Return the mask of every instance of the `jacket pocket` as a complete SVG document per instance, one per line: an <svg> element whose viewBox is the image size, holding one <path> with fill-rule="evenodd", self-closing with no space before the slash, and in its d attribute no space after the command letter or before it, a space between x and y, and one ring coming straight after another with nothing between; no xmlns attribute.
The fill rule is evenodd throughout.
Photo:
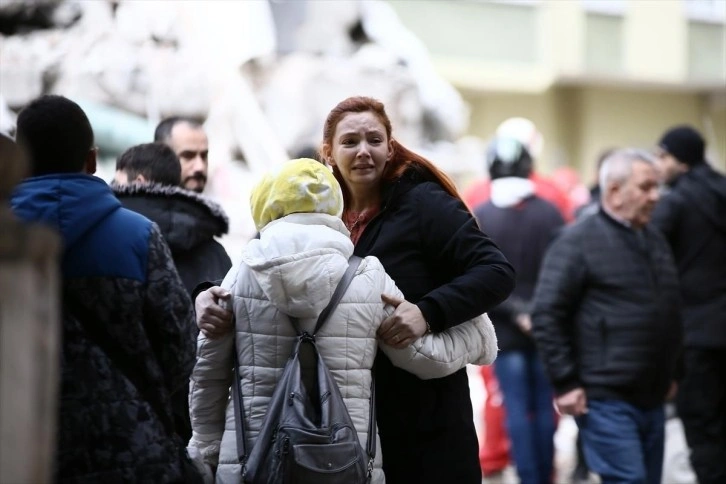
<svg viewBox="0 0 726 484"><path fill-rule="evenodd" d="M360 458L360 445L356 442L343 442L324 445L313 445L301 444L293 446L293 454L290 463L290 471L285 482L291 484L327 484L348 483L353 484L365 482L365 467Z"/></svg>

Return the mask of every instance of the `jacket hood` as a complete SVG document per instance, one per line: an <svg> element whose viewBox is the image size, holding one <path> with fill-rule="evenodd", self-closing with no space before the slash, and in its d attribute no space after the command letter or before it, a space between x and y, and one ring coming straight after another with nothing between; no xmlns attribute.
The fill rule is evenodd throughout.
<svg viewBox="0 0 726 484"><path fill-rule="evenodd" d="M535 192L535 187L533 182L529 179L518 177L503 177L492 180L491 185L491 200L494 205L500 208L508 208L518 204L527 198L533 196Z"/></svg>
<svg viewBox="0 0 726 484"><path fill-rule="evenodd" d="M273 305L285 314L298 318L316 318L329 302L336 287L348 266L348 259L352 256L354 247L348 232L340 218L326 214L310 213L298 213L289 215L270 223L261 230L259 238L249 242L242 255L242 260L251 270L262 289Z"/></svg>
<svg viewBox="0 0 726 484"><path fill-rule="evenodd" d="M11 199L11 205L14 213L23 220L40 222L55 229L61 234L65 249L71 247L92 228L115 211L121 208L121 204L116 198L105 181L95 176L77 173L79 174L55 174L29 178L18 185Z"/></svg>
<svg viewBox="0 0 726 484"><path fill-rule="evenodd" d="M679 178L673 189L682 193L692 205L694 209L699 210L722 232L726 232L726 191L726 178L706 163L701 163L694 166Z"/></svg>
<svg viewBox="0 0 726 484"><path fill-rule="evenodd" d="M113 192L125 207L147 217L158 225L172 252L188 251L216 237L226 234L229 228L229 220L221 206L207 198L194 192L179 187L155 184L140 184L120 185L112 183Z"/></svg>

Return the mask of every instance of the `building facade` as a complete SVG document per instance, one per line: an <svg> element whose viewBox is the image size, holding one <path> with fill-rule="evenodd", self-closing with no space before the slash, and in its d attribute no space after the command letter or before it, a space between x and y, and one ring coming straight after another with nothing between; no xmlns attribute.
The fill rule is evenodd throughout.
<svg viewBox="0 0 726 484"><path fill-rule="evenodd" d="M413 1L390 1L403 23L427 45L438 71L462 92L471 108L469 134L489 138L502 120L516 115L531 118L542 132L546 143L538 167L545 172L562 165L576 166L587 182L594 179L596 157L605 148L621 146L651 147L663 131L674 124L689 123L702 130L709 143L709 160L723 171L726 167L726 0L487 0Z"/></svg>

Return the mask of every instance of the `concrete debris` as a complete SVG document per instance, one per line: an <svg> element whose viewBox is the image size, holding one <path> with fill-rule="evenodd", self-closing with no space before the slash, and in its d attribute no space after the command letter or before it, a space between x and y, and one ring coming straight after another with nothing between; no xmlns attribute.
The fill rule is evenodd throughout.
<svg viewBox="0 0 726 484"><path fill-rule="evenodd" d="M137 116L152 125L168 115L186 115L205 118L210 141L210 192L226 204L230 197L246 200L247 196L215 174L218 169L226 181L236 179L228 171L244 169L246 179L255 179L261 172L303 149L317 147L327 111L348 95L369 95L385 102L398 139L415 149L426 149L432 158L456 159L457 145L453 143L465 132L469 112L460 95L435 72L424 45L402 25L392 8L381 0L328 2L311 0L230 2L217 0L176 2L152 0L138 1L119 0L34 2L5 0L0 9L0 19L16 18L7 31L15 32L0 41L0 88L6 104L16 111L41 93L57 93L91 105L105 105L125 116ZM16 19L37 13L40 4L49 4L47 25L33 29ZM105 132L119 127L112 113L98 118L96 129ZM455 178L471 168L463 160L445 166ZM112 152L139 136L113 136Z"/></svg>

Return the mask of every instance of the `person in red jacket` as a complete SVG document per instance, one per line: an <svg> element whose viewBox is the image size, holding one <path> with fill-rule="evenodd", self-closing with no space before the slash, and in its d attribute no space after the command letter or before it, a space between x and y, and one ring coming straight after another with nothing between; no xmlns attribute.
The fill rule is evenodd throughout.
<svg viewBox="0 0 726 484"><path fill-rule="evenodd" d="M510 462L510 442L505 426L505 413L502 402L503 398L496 377L491 367L482 367L480 371L483 378L486 390L483 413L485 433L481 440L479 456L481 468L484 476L490 476L502 472ZM529 119L514 117L503 121L497 129L496 136L510 138L521 142L534 158L541 154L543 141L541 134ZM570 222L575 218L568 196L554 182L539 174L533 169L528 178L534 183L535 195L551 203L557 207L566 222ZM475 181L462 192L462 198L467 206L471 209L488 201L491 194L490 178L486 178Z"/></svg>
<svg viewBox="0 0 726 484"><path fill-rule="evenodd" d="M535 160L540 155L543 143L541 134L530 120L523 118L516 117L507 119L498 126L496 133L497 137L514 139L522 143ZM548 201L556 206L567 222L574 220L573 208L567 194L560 189L555 182L533 170L528 179L533 181L535 188L535 195ZM462 197L467 205L472 208L489 200L490 194L490 181L487 177L475 181L463 191Z"/></svg>

